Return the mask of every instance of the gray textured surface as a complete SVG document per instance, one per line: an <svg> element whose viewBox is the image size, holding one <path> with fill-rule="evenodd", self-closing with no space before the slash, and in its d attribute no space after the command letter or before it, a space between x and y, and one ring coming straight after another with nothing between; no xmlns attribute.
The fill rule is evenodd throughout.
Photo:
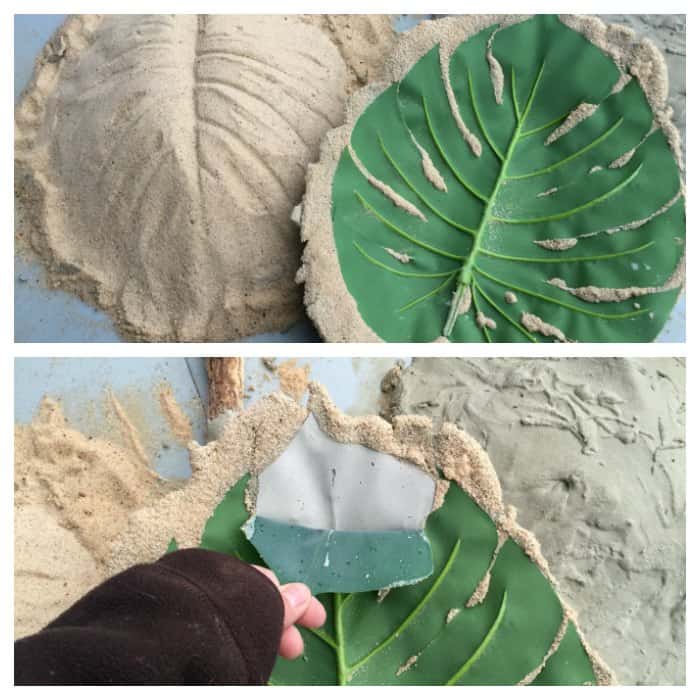
<svg viewBox="0 0 700 700"><path fill-rule="evenodd" d="M566 598L577 611L585 635L624 684L681 684L685 682L685 470L684 466L685 370L681 360L652 358L643 360L591 359L534 360L416 359L399 381L399 413L418 413L453 422L476 438L487 450L502 483L505 500L517 507L520 522L535 533Z"/></svg>
<svg viewBox="0 0 700 700"><path fill-rule="evenodd" d="M605 22L621 24L634 30L638 35L651 39L663 52L668 67L669 77L669 103L674 111L674 121L682 135L685 154L686 88L686 20L685 15L619 15L611 14L609 15L599 15Z"/></svg>
<svg viewBox="0 0 700 700"><path fill-rule="evenodd" d="M284 451L259 476L255 511L257 515L313 529L356 531L403 530L421 530L432 507L436 481L414 465L358 444L343 444L334 440L321 430L315 417L311 414Z"/></svg>

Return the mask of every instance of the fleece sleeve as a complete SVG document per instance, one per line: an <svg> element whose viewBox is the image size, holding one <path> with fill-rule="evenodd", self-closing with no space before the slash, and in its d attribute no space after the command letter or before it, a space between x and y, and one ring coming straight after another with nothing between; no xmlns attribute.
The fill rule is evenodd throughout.
<svg viewBox="0 0 700 700"><path fill-rule="evenodd" d="M264 684L271 674L281 635L284 611L282 599L276 587L257 570L230 556L199 549L185 549L168 554L153 564L134 566L96 587L40 632L15 642L15 684L75 684Z"/></svg>

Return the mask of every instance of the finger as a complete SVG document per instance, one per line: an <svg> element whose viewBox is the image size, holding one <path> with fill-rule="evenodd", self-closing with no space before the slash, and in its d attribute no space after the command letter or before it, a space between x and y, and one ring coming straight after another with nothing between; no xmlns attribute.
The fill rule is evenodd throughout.
<svg viewBox="0 0 700 700"><path fill-rule="evenodd" d="M311 602L312 597L309 589L305 584L297 583L290 583L280 587L285 609L284 620L284 628L291 626L305 614Z"/></svg>
<svg viewBox="0 0 700 700"><path fill-rule="evenodd" d="M276 575L269 569L256 565L251 566L257 570L265 576L271 581L279 588L280 584L278 579Z"/></svg>
<svg viewBox="0 0 700 700"><path fill-rule="evenodd" d="M279 653L283 658L290 659L294 659L298 657L303 653L304 647L303 639L299 631L296 627L292 626L284 630L279 647Z"/></svg>
<svg viewBox="0 0 700 700"><path fill-rule="evenodd" d="M311 601L305 613L298 619L297 624L304 626L304 627L315 628L321 627L325 623L327 615L324 607L314 596Z"/></svg>

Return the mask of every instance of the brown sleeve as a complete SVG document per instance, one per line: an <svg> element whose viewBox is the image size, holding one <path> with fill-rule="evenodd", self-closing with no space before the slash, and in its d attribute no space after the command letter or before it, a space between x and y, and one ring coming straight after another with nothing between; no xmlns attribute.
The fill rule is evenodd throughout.
<svg viewBox="0 0 700 700"><path fill-rule="evenodd" d="M187 549L168 554L153 564L135 566L108 580L90 592L39 633L15 642L15 684L265 684L272 671L282 631L283 602L275 586L257 570L230 556L200 549Z"/></svg>

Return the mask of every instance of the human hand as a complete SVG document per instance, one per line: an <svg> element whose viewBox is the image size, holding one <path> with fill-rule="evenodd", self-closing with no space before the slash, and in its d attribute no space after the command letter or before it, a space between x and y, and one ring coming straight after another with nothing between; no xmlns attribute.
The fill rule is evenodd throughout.
<svg viewBox="0 0 700 700"><path fill-rule="evenodd" d="M284 615L283 630L279 646L279 655L287 659L295 659L303 653L304 647L303 637L295 625L299 625L309 628L319 628L326 622L326 612L324 607L316 598L312 596L310 590L304 583L292 583L281 585L275 575L271 570L258 566L253 566L269 579L278 588L284 604Z"/></svg>

